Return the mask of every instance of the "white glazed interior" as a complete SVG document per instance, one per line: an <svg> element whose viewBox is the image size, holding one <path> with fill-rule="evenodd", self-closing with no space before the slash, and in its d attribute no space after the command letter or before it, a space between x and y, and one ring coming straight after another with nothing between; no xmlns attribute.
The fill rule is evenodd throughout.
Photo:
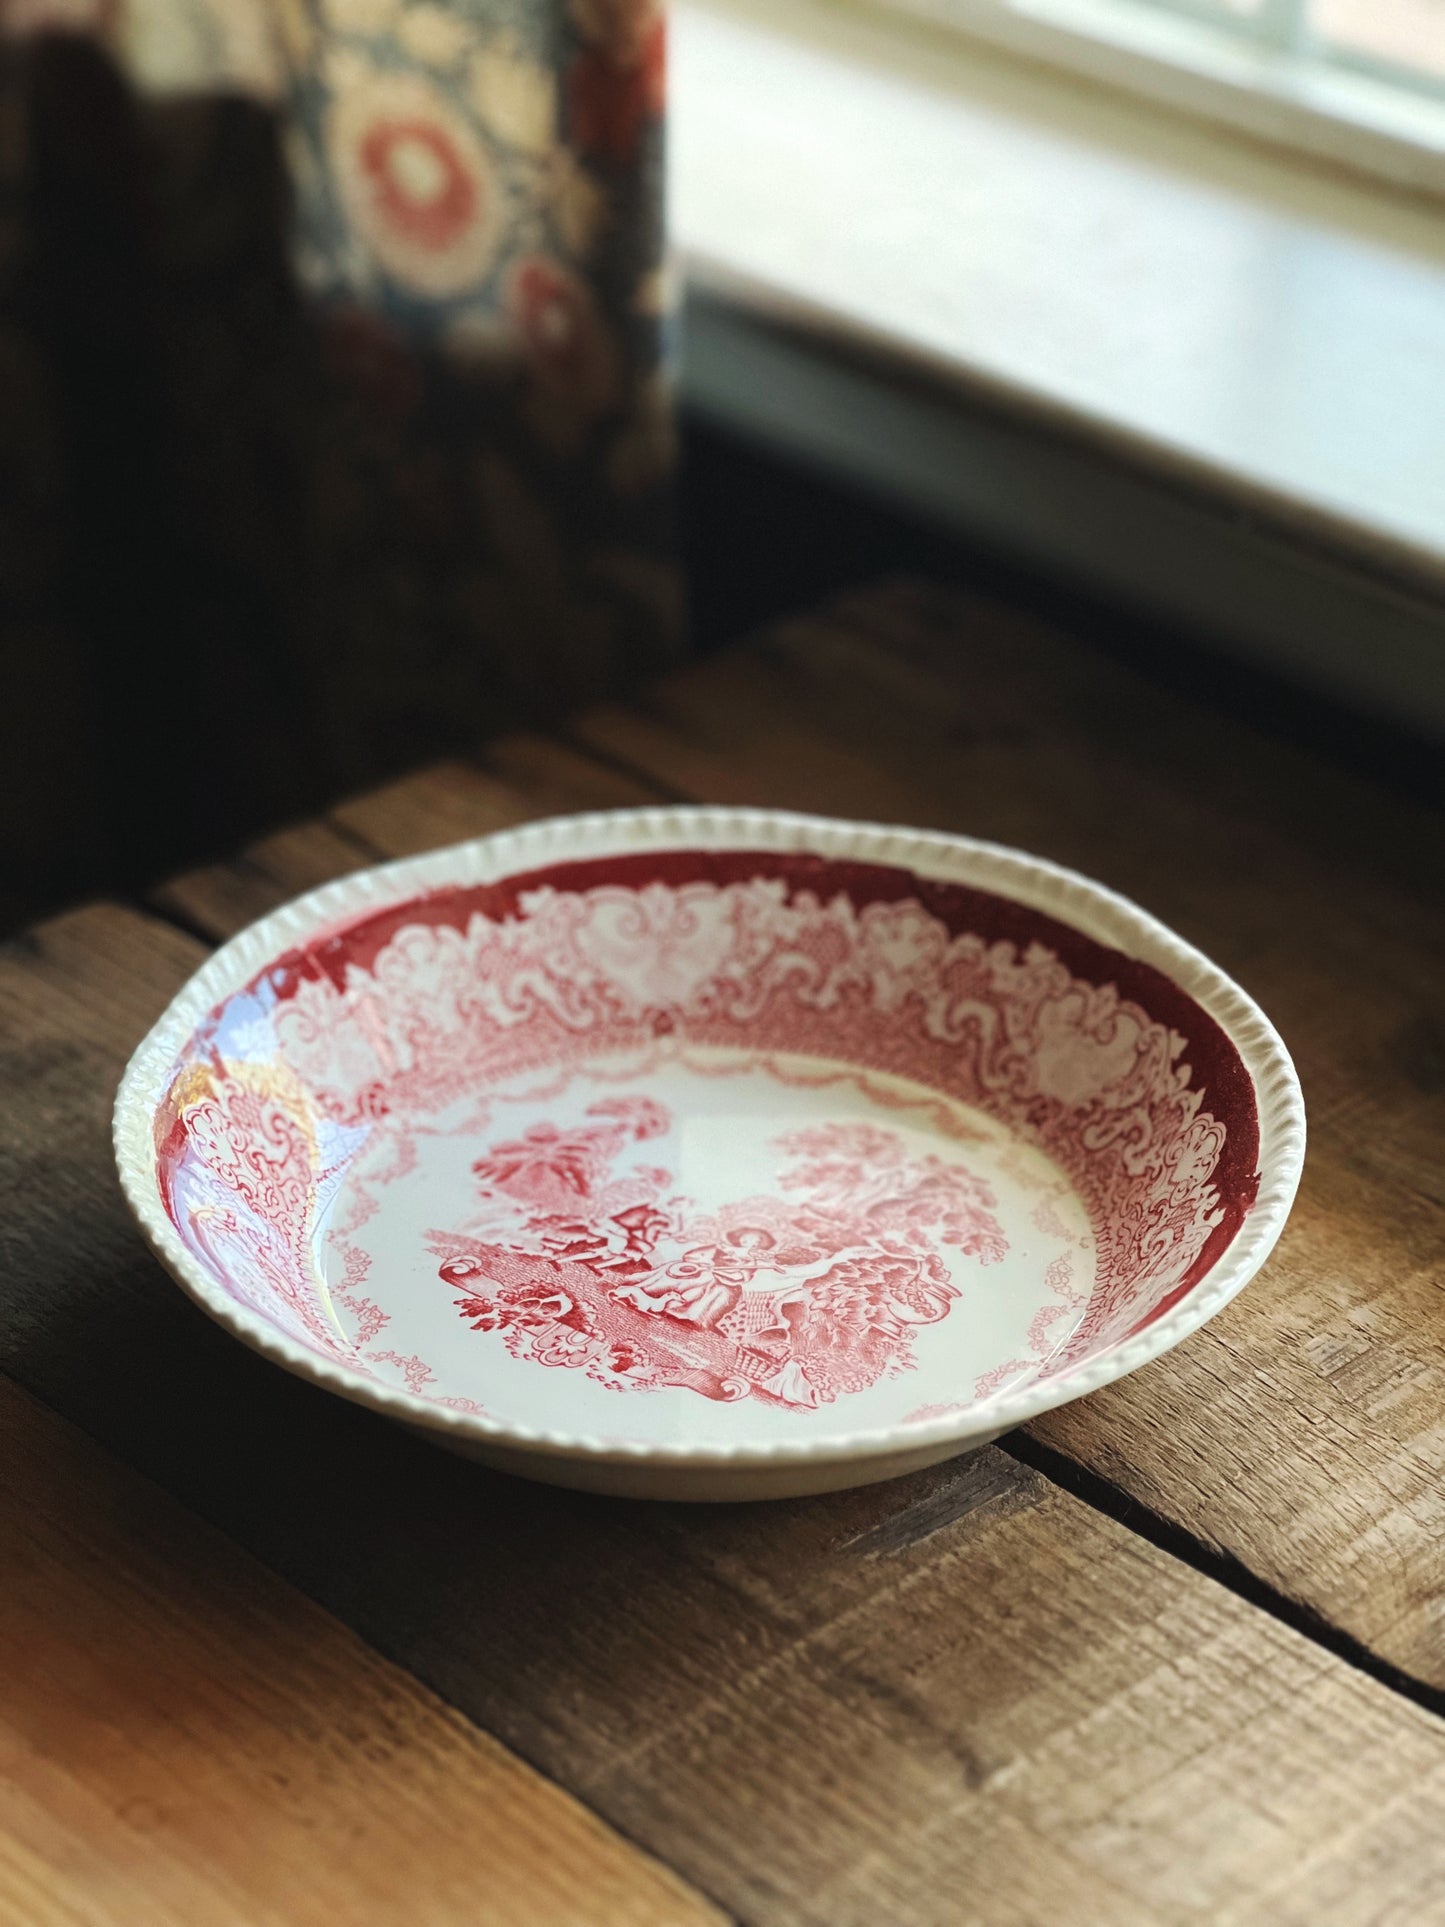
<svg viewBox="0 0 1445 1927"><path fill-rule="evenodd" d="M1249 1280L1275 1241L1295 1193L1304 1145L1303 1109L1292 1067L1278 1037L1252 1002L1207 960L1126 900L1052 865L966 839L762 812L679 808L557 819L340 880L278 911L225 946L184 989L134 1056L116 1101L116 1155L127 1196L156 1253L197 1301L245 1342L305 1377L471 1449L494 1454L514 1447L535 1465L550 1455L695 1468L798 1468L958 1449L1131 1371L1196 1329ZM921 877L968 884L1040 909L1100 942L1165 972L1218 1022L1237 1048L1256 1088L1260 1126L1259 1193L1239 1233L1206 1277L1153 1325L1059 1377L1009 1390L941 1416L845 1430L821 1414L807 1436L755 1440L634 1439L510 1422L447 1407L351 1371L291 1339L224 1293L175 1233L157 1186L153 1126L179 1052L208 1012L282 954L321 929L442 886L485 883L559 863L649 850L706 849L799 851L909 870Z"/></svg>

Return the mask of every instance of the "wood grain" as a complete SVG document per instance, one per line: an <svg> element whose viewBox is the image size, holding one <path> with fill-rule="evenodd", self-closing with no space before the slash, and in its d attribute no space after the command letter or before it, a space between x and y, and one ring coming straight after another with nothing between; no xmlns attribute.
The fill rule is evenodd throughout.
<svg viewBox="0 0 1445 1927"><path fill-rule="evenodd" d="M900 584L669 679L631 709L599 709L573 726L576 738L671 790L706 800L783 806L953 829L1020 846L1076 867L1139 899L1238 977L1280 1026L1303 1080L1312 1138L1300 1198L1276 1257L1236 1304L1178 1351L1094 1397L1037 1421L1032 1432L1434 1689L1445 1689L1445 979L1445 834L1438 816L1165 692L1007 609Z"/></svg>
<svg viewBox="0 0 1445 1927"><path fill-rule="evenodd" d="M221 1526L360 1633L743 1919L761 1923L1069 1923L1228 1922L1307 1927L1438 1918L1445 1881L1445 1725L996 1450L884 1487L822 1500L716 1510L628 1505L522 1485L469 1466L275 1370L209 1325L141 1250L114 1187L104 1127L125 1050L204 952L191 938L137 914L103 906L64 918L0 953L0 1184L8 1364L26 1383Z"/></svg>
<svg viewBox="0 0 1445 1927"><path fill-rule="evenodd" d="M6 1380L0 1380L0 1647L6 1659L0 1718L0 1918L16 1923L209 1927L209 1923L476 1922L673 1927L723 1918L683 1885L229 1541Z"/></svg>
<svg viewBox="0 0 1445 1927"><path fill-rule="evenodd" d="M224 939L295 895L361 867L509 828L543 815L645 805L660 800L656 786L607 769L596 757L581 755L546 737L517 735L490 746L485 765L448 761L334 806L324 817L289 827L250 846L238 856L196 868L157 887L150 899L158 908L212 939Z"/></svg>

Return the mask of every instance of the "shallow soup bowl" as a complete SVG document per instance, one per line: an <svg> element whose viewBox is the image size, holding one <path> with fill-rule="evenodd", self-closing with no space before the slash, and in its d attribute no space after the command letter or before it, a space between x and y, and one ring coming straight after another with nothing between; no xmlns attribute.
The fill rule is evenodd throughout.
<svg viewBox="0 0 1445 1927"><path fill-rule="evenodd" d="M491 1465L560 1484L641 1496L729 1500L806 1493L886 1478L956 1454L1138 1368L1196 1330L1250 1280L1280 1235L1304 1156L1303 1103L1287 1052L1260 1010L1220 970L1129 901L1049 863L963 838L757 811L674 808L557 819L348 877L281 909L224 946L181 993L131 1060L116 1103L117 1162L130 1205L159 1259L208 1314L279 1365Z"/></svg>

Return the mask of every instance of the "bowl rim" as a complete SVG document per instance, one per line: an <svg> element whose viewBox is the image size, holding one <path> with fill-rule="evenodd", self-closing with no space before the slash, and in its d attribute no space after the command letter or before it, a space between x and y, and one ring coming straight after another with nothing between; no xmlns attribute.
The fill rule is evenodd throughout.
<svg viewBox="0 0 1445 1927"><path fill-rule="evenodd" d="M740 1468L881 1458L899 1450L984 1440L1112 1382L1172 1349L1221 1310L1253 1278L1278 1239L1297 1191L1305 1151L1305 1113L1299 1080L1282 1039L1254 1001L1219 967L1130 899L1071 870L995 843L954 834L756 808L679 805L551 817L352 873L290 900L229 939L187 981L133 1052L120 1082L112 1115L115 1158L125 1198L154 1254L198 1306L242 1342L296 1375L389 1417L489 1449L604 1463ZM909 870L924 879L970 885L1045 912L1106 946L1163 971L1220 1025L1241 1057L1255 1089L1259 1129L1258 1194L1233 1241L1205 1277L1148 1327L1090 1357L1059 1378L961 1403L961 1410L925 1420L769 1442L650 1442L559 1431L447 1408L408 1391L371 1380L285 1336L225 1293L182 1242L165 1211L156 1170L153 1121L181 1049L203 1019L285 952L331 925L401 904L440 887L482 886L558 864L671 848L800 853Z"/></svg>

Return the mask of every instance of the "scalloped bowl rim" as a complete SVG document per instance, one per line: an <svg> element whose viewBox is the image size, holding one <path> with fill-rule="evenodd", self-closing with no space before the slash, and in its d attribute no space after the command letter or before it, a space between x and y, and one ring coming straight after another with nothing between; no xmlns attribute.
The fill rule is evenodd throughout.
<svg viewBox="0 0 1445 1927"><path fill-rule="evenodd" d="M1253 1000L1218 967L1131 900L1069 869L996 844L951 834L761 809L677 806L554 817L352 873L295 898L231 938L190 978L136 1049L119 1085L112 1122L116 1160L126 1200L154 1254L199 1307L248 1346L295 1374L386 1416L486 1448L603 1463L743 1468L866 1460L956 1443L961 1450L1113 1382L1172 1349L1221 1310L1253 1278L1278 1239L1297 1191L1306 1142L1303 1098L1293 1064L1280 1036ZM644 850L693 849L806 853L902 868L927 879L972 885L1045 912L1101 943L1161 970L1217 1021L1238 1052L1254 1084L1260 1133L1258 1194L1237 1235L1205 1278L1151 1325L1055 1378L973 1402L943 1417L803 1440L724 1444L649 1443L559 1432L448 1409L402 1389L381 1385L309 1351L230 1298L182 1243L164 1209L156 1173L153 1123L180 1052L203 1019L284 952L333 925L443 887L489 884L557 862L585 861Z"/></svg>

